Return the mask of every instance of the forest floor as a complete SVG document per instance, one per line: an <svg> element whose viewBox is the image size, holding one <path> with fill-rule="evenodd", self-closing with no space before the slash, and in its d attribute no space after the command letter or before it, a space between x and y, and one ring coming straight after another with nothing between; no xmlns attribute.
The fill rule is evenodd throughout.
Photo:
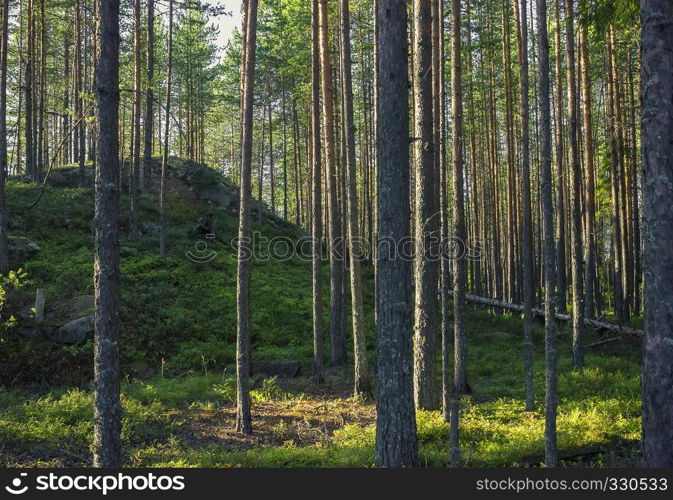
<svg viewBox="0 0 673 500"><path fill-rule="evenodd" d="M253 435L247 438L234 433L235 255L223 246L215 246L218 255L208 263L196 263L184 256L199 239L188 235L204 213L216 213L216 232L222 240L236 234L236 219L230 212L192 195L200 187L191 185L169 200L169 256L158 258L153 224L157 217L156 199L150 195L141 197L143 234L133 241L122 236L122 402L125 409L122 434L124 462L127 466L255 467L372 467L375 432L375 403L351 398L351 369L329 368L325 384L317 387L308 381L312 357L310 262L298 258L287 261L254 260L252 296L253 361L296 361L301 365L298 376L289 378L254 376L252 397ZM92 429L91 340L79 345L55 345L24 330L0 331L0 466L90 466ZM472 390L461 411L461 445L465 466L539 466L543 459L544 407L544 333L540 324L534 326L536 411L524 412L521 318L470 307L468 317L468 376ZM584 370L573 370L571 363L571 333L566 325L559 332L559 403L558 436L561 461L564 466L630 466L639 464L640 415L639 376L640 347L638 340L627 338L588 349ZM8 186L8 202L13 215L10 235L27 236L41 247L41 253L23 263L28 282L14 293L14 308L29 307L36 287L46 288L48 303L92 293L92 196L88 190L49 186L36 210L27 209L40 188L11 181ZM448 462L448 427L439 411L417 412L420 461L425 466L442 467ZM363 287L371 378L374 382L373 269L365 265ZM270 220L253 227L268 237L281 236L296 239L301 232L287 223ZM598 341L598 334L587 330L585 344ZM207 172L205 186L219 181ZM322 285L328 286L327 265Z"/></svg>

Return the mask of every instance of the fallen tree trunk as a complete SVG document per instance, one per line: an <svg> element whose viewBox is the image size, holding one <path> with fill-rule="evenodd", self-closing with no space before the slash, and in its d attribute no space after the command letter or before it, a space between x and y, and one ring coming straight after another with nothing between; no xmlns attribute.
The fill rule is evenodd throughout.
<svg viewBox="0 0 673 500"><path fill-rule="evenodd" d="M639 337L643 337L643 331L629 327L585 318L584 323L585 326L594 330ZM494 299L467 294L465 299L469 302L503 309L515 312L522 313L524 309L522 305L514 304ZM556 313L555 318L559 321L568 321L572 319L571 315ZM533 308L533 316L544 318L544 309ZM454 292L450 290L446 293L453 298Z"/></svg>

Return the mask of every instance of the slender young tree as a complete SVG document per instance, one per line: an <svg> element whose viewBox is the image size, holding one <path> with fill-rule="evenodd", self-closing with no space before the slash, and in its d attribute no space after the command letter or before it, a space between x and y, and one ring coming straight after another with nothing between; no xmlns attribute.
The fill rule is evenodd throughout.
<svg viewBox="0 0 673 500"><path fill-rule="evenodd" d="M173 68L173 17L174 11L173 0L169 0L168 39L168 48L167 69L166 92L165 118L164 125L163 149L161 169L160 188L160 201L159 205L160 217L159 243L160 257L166 257L166 227L165 212L166 198L165 185L169 152L170 121L171 113L172 78Z"/></svg>
<svg viewBox="0 0 673 500"><path fill-rule="evenodd" d="M96 91L98 139L95 184L95 251L94 274L95 316L94 361L94 385L95 389L94 414L93 463L95 467L119 467L121 463L121 428L122 408L120 399L119 333L120 280L118 234L119 202L119 151L118 146L119 70L119 0L97 0L99 16L98 25L98 60L96 70Z"/></svg>
<svg viewBox="0 0 673 500"><path fill-rule="evenodd" d="M451 359L451 307L449 301L448 289L451 284L451 263L446 244L449 240L448 175L446 157L445 117L446 113L445 67L444 61L445 51L443 25L444 15L443 0L433 0L433 120L435 124L435 162L439 172L440 223L441 245L440 264L441 330L442 358L442 410L445 421L450 422L450 408L451 404L452 380L450 363Z"/></svg>
<svg viewBox="0 0 673 500"><path fill-rule="evenodd" d="M673 314L673 255L670 250L670 240L673 230L673 101L673 4L668 0L642 0L640 6L641 32L641 55L642 103L641 128L643 179L645 314L645 332L642 377L643 416L642 420L644 465L648 467L673 467L673 399L669 396L673 382L673 324L669 321Z"/></svg>
<svg viewBox="0 0 673 500"><path fill-rule="evenodd" d="M537 12L538 63L540 108L541 153L541 191L543 215L544 263L545 325L545 386L546 390L545 405L545 463L547 467L557 467L557 444L556 419L558 402L556 364L557 364L555 307L556 301L556 276L551 165L551 134L549 56L549 45L547 29L547 0L536 0Z"/></svg>
<svg viewBox="0 0 673 500"><path fill-rule="evenodd" d="M25 103L25 124L24 128L25 136L25 150L26 174L32 181L37 181L36 174L36 165L34 156L33 103L34 50L35 27L34 18L34 0L28 0L28 8L27 13L28 23L27 36L28 34L27 47L27 52L24 75Z"/></svg>
<svg viewBox="0 0 673 500"><path fill-rule="evenodd" d="M151 189L152 175L151 161L153 149L154 119L154 23L155 19L154 4L154 0L147 0L147 36L146 59L146 70L147 84L145 108L144 135L143 176L143 190L147 192Z"/></svg>
<svg viewBox="0 0 673 500"><path fill-rule="evenodd" d="M130 207L129 234L131 238L135 238L138 234L139 215L140 169L140 143L141 87L141 0L134 0L134 80L133 103L133 155L130 176Z"/></svg>
<svg viewBox="0 0 673 500"><path fill-rule="evenodd" d="M584 162L586 227L585 246L585 318L592 319L594 315L595 304L594 297L594 285L596 278L596 241L595 228L596 224L595 203L595 183L592 121L592 107L591 85L589 67L588 32L586 15L580 18L580 69L582 86L583 116L583 134Z"/></svg>
<svg viewBox="0 0 673 500"><path fill-rule="evenodd" d="M341 66L343 105L343 114L346 152L348 204L348 233L352 312L352 321L354 349L354 396L359 397L370 397L370 390L367 369L366 346L362 300L360 261L363 257L363 251L358 222L358 209L355 138L355 129L353 113L353 98L351 56L349 0L341 0Z"/></svg>
<svg viewBox="0 0 673 500"><path fill-rule="evenodd" d="M408 56L407 51L407 5L397 0L376 0L377 51L378 55L377 82L378 153L377 164L377 219L378 245L376 271L376 316L378 384L375 461L378 466L389 467L418 466L418 451L412 375L411 291L409 285L411 277L411 266L407 259L396 254L403 247L402 242L410 236L409 166Z"/></svg>
<svg viewBox="0 0 673 500"><path fill-rule="evenodd" d="M320 70L319 47L319 13L318 0L312 0L312 77L311 81L312 91L311 107L312 187L312 295L314 357L313 376L314 382L319 384L324 381L324 345L322 303L321 251L323 236L321 194L322 178L320 135Z"/></svg>
<svg viewBox="0 0 673 500"><path fill-rule="evenodd" d="M3 0L2 13L2 30L0 44L0 275L5 275L9 272L8 249L7 226L8 217L5 198L5 183L8 171L7 144L7 128L6 124L7 104L7 57L9 5L9 0Z"/></svg>
<svg viewBox="0 0 673 500"><path fill-rule="evenodd" d="M83 77L83 71L84 61L82 43L82 33L83 29L81 0L76 0L75 5L75 66L74 71L75 75L75 95L74 97L76 125L75 130L75 137L77 156L81 187L85 187L85 135L84 118Z"/></svg>
<svg viewBox="0 0 673 500"><path fill-rule="evenodd" d="M529 133L529 105L528 86L529 82L528 67L528 39L527 0L520 0L517 19L519 39L518 48L520 72L520 102L521 122L520 145L520 167L522 226L521 238L524 310L523 336L524 340L524 372L526 396L526 411L534 411L533 372L533 346L532 329L534 298L534 290L533 275L535 267L533 252L533 241L530 168Z"/></svg>
<svg viewBox="0 0 673 500"><path fill-rule="evenodd" d="M466 333L465 300L467 281L466 248L466 229L464 199L463 125L461 49L461 0L452 0L451 53L451 97L453 125L452 134L453 169L453 225L455 246L454 257L454 383L451 407L451 466L460 467L459 422L459 412L461 400L468 390L466 363Z"/></svg>
<svg viewBox="0 0 673 500"><path fill-rule="evenodd" d="M333 77L330 59L328 12L327 0L319 0L319 14L320 50L322 85L323 123L326 151L325 157L328 180L328 202L330 253L330 306L329 323L331 364L337 366L344 365L346 361L346 340L343 328L343 274L344 274L342 225L338 194L339 174L337 166L334 117Z"/></svg>
<svg viewBox="0 0 673 500"><path fill-rule="evenodd" d="M434 148L432 90L432 0L414 0L413 60L414 114L415 134L413 152L415 176L414 194L415 200L414 222L416 253L414 263L415 298L414 337L414 387L416 409L434 410L440 406L436 375L437 302L439 230L440 217L436 190L438 182L434 159Z"/></svg>
<svg viewBox="0 0 673 500"><path fill-rule="evenodd" d="M582 290L582 229L580 199L581 185L581 175L578 139L577 87L575 65L575 45L574 0L565 0L565 17L567 64L567 75L569 130L569 155L571 171L571 263L573 318L572 322L573 330L573 366L582 367L584 363L584 358L582 342L583 318Z"/></svg>
<svg viewBox="0 0 673 500"><path fill-rule="evenodd" d="M243 131L239 220L238 243L237 304L237 354L236 358L237 390L236 431L246 435L252 434L249 381L250 369L250 290L251 268L250 264L252 248L250 240L251 212L252 143L253 127L253 114L256 46L257 0L248 0L247 7L246 47L244 92L242 98L243 114Z"/></svg>

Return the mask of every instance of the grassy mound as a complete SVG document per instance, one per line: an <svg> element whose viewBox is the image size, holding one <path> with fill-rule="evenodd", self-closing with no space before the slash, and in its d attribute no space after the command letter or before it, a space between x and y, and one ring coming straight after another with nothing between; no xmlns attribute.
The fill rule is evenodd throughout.
<svg viewBox="0 0 673 500"><path fill-rule="evenodd" d="M298 379L253 379L253 438L244 438L234 433L234 379L236 259L231 242L237 233L233 187L208 168L176 161L168 207L168 257L158 256L158 210L155 192L141 196L141 236L128 240L128 198L124 195L121 231L123 399L125 409L123 443L127 466L371 466L373 461L375 404L350 398L350 373L330 370L326 385L316 389L306 377L312 358L310 262L299 254L284 260L268 258L276 241L296 242L302 231L263 212L252 225L258 236L252 276L252 360L297 360L303 368ZM65 347L21 330L20 326L2 333L0 408L0 462L4 465L90 465L89 447L92 427L91 342ZM469 466L539 465L543 456L544 396L543 333L539 325L534 328L536 412L524 412L522 322L516 318L470 308L468 323L468 373L473 392L462 410L461 435L464 462ZM559 331L559 446L564 465L632 465L638 462L637 442L640 432L639 345L630 339L603 345L587 352L585 370L572 370L569 330ZM93 197L89 189L48 186L38 206L28 209L40 188L12 181L7 188L12 221L10 234L30 238L42 251L21 264L29 281L12 295L11 309L17 314L31 305L35 288L46 288L48 303L56 304L92 292ZM419 412L418 421L421 462L427 466L445 466L448 458L448 429L439 412ZM363 282L370 367L374 365L373 274L365 265ZM201 218L212 213L214 240L194 231ZM323 298L328 301L328 269L325 265Z"/></svg>

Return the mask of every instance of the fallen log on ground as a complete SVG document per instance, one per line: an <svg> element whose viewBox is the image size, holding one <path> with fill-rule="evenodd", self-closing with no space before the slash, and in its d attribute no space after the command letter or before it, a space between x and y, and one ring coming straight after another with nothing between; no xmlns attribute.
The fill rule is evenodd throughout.
<svg viewBox="0 0 673 500"><path fill-rule="evenodd" d="M589 319L584 318L584 325L594 330L626 335L637 337L641 337L644 335L643 331L626 326ZM523 313L524 309L523 305L509 303L504 301L467 294L466 301L491 307L499 308L519 313ZM573 319L571 315L556 313L555 318L559 321L567 322ZM533 316L544 318L544 310L537 308L533 308ZM450 290L446 292L450 297L454 297L454 292Z"/></svg>

